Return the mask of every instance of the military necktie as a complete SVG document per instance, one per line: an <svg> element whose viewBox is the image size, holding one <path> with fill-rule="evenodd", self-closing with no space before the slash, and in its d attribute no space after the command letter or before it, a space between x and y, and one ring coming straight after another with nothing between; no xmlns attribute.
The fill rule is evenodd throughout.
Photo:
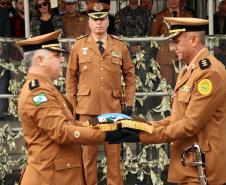
<svg viewBox="0 0 226 185"><path fill-rule="evenodd" d="M105 50L103 46L103 43L100 39L98 42L97 40L98 46L98 48L102 56L102 54L103 54Z"/></svg>
<svg viewBox="0 0 226 185"><path fill-rule="evenodd" d="M177 17L177 11L173 11L173 13L172 11L173 17Z"/></svg>

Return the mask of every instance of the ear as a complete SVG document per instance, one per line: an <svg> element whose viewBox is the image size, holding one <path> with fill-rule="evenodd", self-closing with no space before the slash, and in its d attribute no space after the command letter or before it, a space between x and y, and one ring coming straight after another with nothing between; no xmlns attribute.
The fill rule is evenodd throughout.
<svg viewBox="0 0 226 185"><path fill-rule="evenodd" d="M39 66L44 66L44 61L42 56L40 54L38 57L37 55L36 62Z"/></svg>
<svg viewBox="0 0 226 185"><path fill-rule="evenodd" d="M193 34L195 35L192 35L191 42L192 40L191 46L193 46L193 47L198 45L199 41L200 43L200 38L197 34Z"/></svg>

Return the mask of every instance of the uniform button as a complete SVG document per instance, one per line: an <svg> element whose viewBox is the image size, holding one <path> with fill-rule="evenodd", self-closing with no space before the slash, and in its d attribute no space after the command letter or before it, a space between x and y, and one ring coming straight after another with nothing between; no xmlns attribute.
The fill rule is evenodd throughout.
<svg viewBox="0 0 226 185"><path fill-rule="evenodd" d="M174 144L175 143L171 142L170 145L173 146Z"/></svg>
<svg viewBox="0 0 226 185"><path fill-rule="evenodd" d="M101 80L103 80L103 77L100 77Z"/></svg>
<svg viewBox="0 0 226 185"><path fill-rule="evenodd" d="M173 111L174 112L176 112L174 108Z"/></svg>
<svg viewBox="0 0 226 185"><path fill-rule="evenodd" d="M103 70L103 67L102 67L99 69Z"/></svg>
<svg viewBox="0 0 226 185"><path fill-rule="evenodd" d="M83 69L86 70L89 68L86 66L84 66Z"/></svg>
<svg viewBox="0 0 226 185"><path fill-rule="evenodd" d="M104 87L100 87L101 91L103 88Z"/></svg>
<svg viewBox="0 0 226 185"><path fill-rule="evenodd" d="M70 163L67 163L67 167L70 167Z"/></svg>
<svg viewBox="0 0 226 185"><path fill-rule="evenodd" d="M80 132L79 131L75 131L74 133L74 137L77 138L81 137L80 136Z"/></svg>

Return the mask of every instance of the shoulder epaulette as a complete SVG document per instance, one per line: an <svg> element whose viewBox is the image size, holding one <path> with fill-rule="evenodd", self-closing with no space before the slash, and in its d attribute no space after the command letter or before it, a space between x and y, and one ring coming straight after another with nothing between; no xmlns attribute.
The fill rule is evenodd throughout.
<svg viewBox="0 0 226 185"><path fill-rule="evenodd" d="M29 89L32 90L38 87L39 87L39 81L36 79L34 79L30 81L29 85Z"/></svg>
<svg viewBox="0 0 226 185"><path fill-rule="evenodd" d="M206 58L199 61L200 70L201 69L203 70L209 68L211 65L211 61L210 63L209 59Z"/></svg>
<svg viewBox="0 0 226 185"><path fill-rule="evenodd" d="M122 36L118 36L114 35L111 34L111 37L117 40L124 41L123 37Z"/></svg>
<svg viewBox="0 0 226 185"><path fill-rule="evenodd" d="M76 40L79 40L88 36L88 34L86 35L82 35L76 38Z"/></svg>

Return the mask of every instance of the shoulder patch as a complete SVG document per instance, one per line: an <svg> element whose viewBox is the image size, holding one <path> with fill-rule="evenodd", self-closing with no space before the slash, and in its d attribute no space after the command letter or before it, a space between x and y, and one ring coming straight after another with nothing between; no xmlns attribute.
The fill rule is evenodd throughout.
<svg viewBox="0 0 226 185"><path fill-rule="evenodd" d="M43 103L48 101L48 99L44 92L41 92L41 93L33 97L32 98L35 105L38 106Z"/></svg>
<svg viewBox="0 0 226 185"><path fill-rule="evenodd" d="M88 34L86 35L82 35L76 38L76 40L79 40L88 36Z"/></svg>
<svg viewBox="0 0 226 185"><path fill-rule="evenodd" d="M118 36L114 35L111 34L111 36L112 38L117 40L124 41L123 37L122 36Z"/></svg>
<svg viewBox="0 0 226 185"><path fill-rule="evenodd" d="M39 87L39 81L36 79L35 79L31 80L31 82L29 84L29 89L32 90L38 87Z"/></svg>
<svg viewBox="0 0 226 185"><path fill-rule="evenodd" d="M198 84L198 90L200 94L205 95L209 95L212 91L212 82L208 79L205 79L201 80Z"/></svg>
<svg viewBox="0 0 226 185"><path fill-rule="evenodd" d="M199 62L200 69L204 70L205 69L210 67L211 65L211 61L210 63L209 59L205 58L206 59L203 59L200 61Z"/></svg>

